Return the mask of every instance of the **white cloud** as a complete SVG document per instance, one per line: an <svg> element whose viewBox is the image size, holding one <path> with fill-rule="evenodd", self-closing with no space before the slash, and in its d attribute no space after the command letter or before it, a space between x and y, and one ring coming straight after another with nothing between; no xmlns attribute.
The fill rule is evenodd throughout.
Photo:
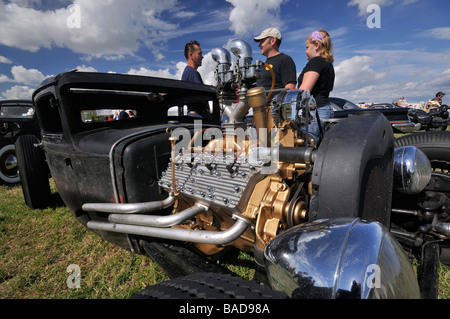
<svg viewBox="0 0 450 319"><path fill-rule="evenodd" d="M138 70L133 68L128 71L127 74L134 75L157 77L158 77L170 79L176 79L176 75L172 74L168 68L166 69L153 70L145 68L146 67L142 67Z"/></svg>
<svg viewBox="0 0 450 319"><path fill-rule="evenodd" d="M430 29L420 33L419 35L425 37L431 37L440 40L450 40L450 27L440 27L436 28Z"/></svg>
<svg viewBox="0 0 450 319"><path fill-rule="evenodd" d="M393 4L393 0L351 0L348 4L348 6L357 6L359 10L359 15L362 16L366 16L367 14L367 7L372 4L375 4L380 6L389 6Z"/></svg>
<svg viewBox="0 0 450 319"><path fill-rule="evenodd" d="M35 52L41 47L50 48L54 40L59 38L58 34L60 30L67 29L65 22L65 14L63 14L63 10L47 12L42 12L26 7L22 7L14 3L4 4L2 0L0 3L0 43L7 46L16 47L33 52Z"/></svg>
<svg viewBox="0 0 450 319"><path fill-rule="evenodd" d="M169 68L154 70L141 67L138 69L133 68L128 71L127 74L136 75L157 77L180 80L183 72L187 64L186 62L177 62L175 70L173 74ZM198 72L199 72L203 80L204 84L211 85L216 85L215 74L214 75L216 65L210 52L203 57L202 66L198 68Z"/></svg>
<svg viewBox="0 0 450 319"><path fill-rule="evenodd" d="M11 60L3 56L0 56L0 63L7 64L11 64L12 62Z"/></svg>
<svg viewBox="0 0 450 319"><path fill-rule="evenodd" d="M35 69L28 69L20 65L18 66L13 66L11 69L12 79L6 75L0 74L0 83L4 83L8 82L17 84L5 91L0 93L0 98L7 99L31 99L32 94L35 89L46 77L39 70Z"/></svg>
<svg viewBox="0 0 450 319"><path fill-rule="evenodd" d="M179 26L160 19L158 15L167 10L173 10L176 6L176 0L157 1L135 0L131 6L129 1L123 0L93 1L87 0L74 0L74 4L79 7L79 28L68 23L75 13L63 8L55 10L41 11L33 8L12 3L6 4L0 0L0 44L33 52L37 52L39 49L57 47L68 48L75 52L95 57L108 57L132 55L138 50L141 45L145 45L156 53L160 53L160 45L169 39L174 37Z"/></svg>
<svg viewBox="0 0 450 319"><path fill-rule="evenodd" d="M368 6L373 4L377 5L381 7L388 7L395 4L399 4L403 6L407 6L420 1L422 0L406 0L400 1L396 0L394 3L394 0L350 0L347 5L350 6L357 6L359 10L359 16L361 16L365 17L372 12L367 12L367 10Z"/></svg>
<svg viewBox="0 0 450 319"><path fill-rule="evenodd" d="M373 85L387 79L388 75L388 72L377 72L372 69L370 65L373 61L373 58L366 56L356 56L345 60L335 67L336 78L335 81L335 89L343 91L351 89L358 89L369 85Z"/></svg>
<svg viewBox="0 0 450 319"><path fill-rule="evenodd" d="M14 82L21 84L30 85L34 85L34 86L38 85L46 78L39 70L35 69L27 69L22 66L13 66L11 70L11 72L14 78Z"/></svg>
<svg viewBox="0 0 450 319"><path fill-rule="evenodd" d="M14 82L14 80L10 79L8 76L1 74L0 75L0 83L10 82Z"/></svg>
<svg viewBox="0 0 450 319"><path fill-rule="evenodd" d="M420 1L422 0L403 0L403 4L405 5L409 5Z"/></svg>
<svg viewBox="0 0 450 319"><path fill-rule="evenodd" d="M269 0L265 1L255 0L248 0L244 1L238 0L225 0L230 3L231 3L234 7L230 14L229 19L231 23L231 30L235 32L235 34L241 36L251 34L255 36L268 27L268 23L270 22L270 26L281 28L283 24L282 20L280 17L280 7L284 0Z"/></svg>
<svg viewBox="0 0 450 319"><path fill-rule="evenodd" d="M189 19L195 17L196 13L191 11L182 11L175 13L174 17L180 19Z"/></svg>
<svg viewBox="0 0 450 319"><path fill-rule="evenodd" d="M203 61L202 60L202 65L198 70L202 77L204 84L211 85L216 85L215 73L216 63L213 59L210 51L209 53L205 55Z"/></svg>
<svg viewBox="0 0 450 319"><path fill-rule="evenodd" d="M78 72L97 72L97 70L93 67L82 65L80 66L76 66L78 67L74 68L78 70Z"/></svg>
<svg viewBox="0 0 450 319"><path fill-rule="evenodd" d="M33 93L35 89L28 86L24 86L16 85L11 88L5 92L2 93L2 97L7 100L12 99L31 99Z"/></svg>
<svg viewBox="0 0 450 319"><path fill-rule="evenodd" d="M35 69L27 69L22 66L13 66L11 69L12 78L10 78L6 75L0 74L0 83L8 82L27 85L35 86L40 84L46 77L39 70Z"/></svg>
<svg viewBox="0 0 450 319"><path fill-rule="evenodd" d="M374 61L372 57L362 56L356 56L344 61L335 67L336 71L335 89L330 95L345 98L357 103L362 102L390 102L399 97L405 97L409 103L419 103L433 97L437 91L445 91L450 85L450 68L443 71L438 71L431 69L427 71L416 69L412 66L408 66L396 65L391 68L390 65L385 67L382 71L376 71L370 66ZM407 75L391 78L391 73L399 73L403 69Z"/></svg>

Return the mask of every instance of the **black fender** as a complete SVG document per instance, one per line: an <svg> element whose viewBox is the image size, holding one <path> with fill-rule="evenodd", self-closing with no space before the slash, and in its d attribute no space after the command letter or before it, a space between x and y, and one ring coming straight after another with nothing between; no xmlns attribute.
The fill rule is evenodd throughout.
<svg viewBox="0 0 450 319"><path fill-rule="evenodd" d="M393 132L389 121L380 113L369 112L352 116L335 124L326 134L318 149L312 176L312 192L309 218L313 220L328 218L359 217L377 221L387 226L390 224L390 214L392 198L394 142Z"/></svg>
<svg viewBox="0 0 450 319"><path fill-rule="evenodd" d="M271 241L266 247L264 252L265 266L270 284L272 289L285 292L290 298L327 299L382 299L393 298L400 299L411 298L416 299L420 298L420 289L412 266L397 240L391 235L386 227L377 222L357 218L351 219L321 220L297 226L288 230Z"/></svg>

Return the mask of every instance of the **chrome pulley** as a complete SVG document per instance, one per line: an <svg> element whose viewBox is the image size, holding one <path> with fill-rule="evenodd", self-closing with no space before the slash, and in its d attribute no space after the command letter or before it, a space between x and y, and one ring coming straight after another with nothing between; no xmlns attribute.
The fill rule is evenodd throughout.
<svg viewBox="0 0 450 319"><path fill-rule="evenodd" d="M309 122L310 112L316 108L316 100L310 95L309 91L299 90L294 90L292 91L285 91L275 96L272 100L270 109L272 118L275 124L279 125L285 121L295 121L300 124L306 124Z"/></svg>

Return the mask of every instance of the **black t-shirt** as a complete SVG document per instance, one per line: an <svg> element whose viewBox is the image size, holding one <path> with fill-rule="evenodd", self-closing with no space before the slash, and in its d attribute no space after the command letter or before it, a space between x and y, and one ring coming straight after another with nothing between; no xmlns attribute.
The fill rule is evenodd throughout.
<svg viewBox="0 0 450 319"><path fill-rule="evenodd" d="M322 57L318 56L311 59L307 64L300 75L298 79L299 87L303 81L303 77L306 72L313 71L319 73L319 77L316 83L311 92L315 99L318 107L324 106L329 104L329 94L333 89L334 85L335 75L334 68L332 64L328 62Z"/></svg>
<svg viewBox="0 0 450 319"><path fill-rule="evenodd" d="M268 58L265 63L271 66L274 72L275 76L275 84L274 89L284 88L287 84L291 82L296 83L296 66L292 58L284 53L277 54L279 55ZM272 75L268 67L263 67L260 73L261 77L257 81L257 86L262 86L267 90L271 90L272 80Z"/></svg>

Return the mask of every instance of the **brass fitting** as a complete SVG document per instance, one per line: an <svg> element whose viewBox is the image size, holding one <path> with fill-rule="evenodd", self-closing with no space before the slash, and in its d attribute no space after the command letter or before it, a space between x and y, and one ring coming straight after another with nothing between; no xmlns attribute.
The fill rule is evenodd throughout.
<svg viewBox="0 0 450 319"><path fill-rule="evenodd" d="M270 147L270 141L268 133L268 124L266 111L267 107L266 108L267 101L265 89L262 87L258 87L249 89L246 95L249 107L253 108L253 114L257 132L258 138L258 142L259 146Z"/></svg>
<svg viewBox="0 0 450 319"><path fill-rule="evenodd" d="M175 149L175 145L177 140L179 140L175 137L171 136L170 135L169 140L171 144L171 159L172 157L171 163L172 179L172 183L173 195L176 196L179 194L177 189L175 177L175 156L176 158Z"/></svg>

